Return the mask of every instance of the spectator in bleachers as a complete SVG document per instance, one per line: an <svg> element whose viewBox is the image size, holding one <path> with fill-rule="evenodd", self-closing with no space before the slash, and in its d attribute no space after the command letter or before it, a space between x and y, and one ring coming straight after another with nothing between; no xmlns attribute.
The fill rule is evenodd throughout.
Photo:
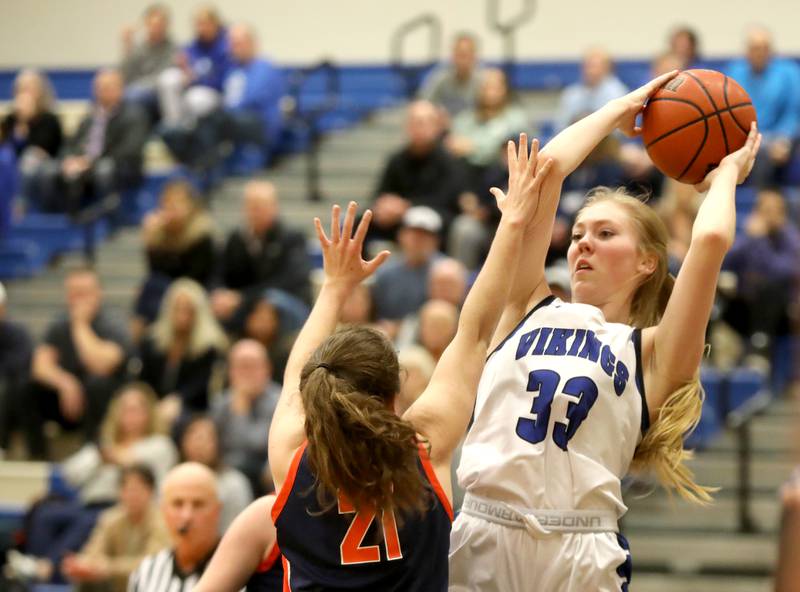
<svg viewBox="0 0 800 592"><path fill-rule="evenodd" d="M498 157L498 150L505 140L522 129L526 129L530 123L524 110L513 102L505 73L501 69L493 68L486 70L481 78L477 100L472 109L464 110L454 119L450 134L446 139L446 144L452 153L464 159L474 171L473 178L479 178L486 167L495 162ZM485 188L480 186L473 188L479 193L483 193Z"/></svg>
<svg viewBox="0 0 800 592"><path fill-rule="evenodd" d="M240 338L248 338L257 341L267 349L274 379L278 382L282 382L288 356L297 334L310 313L308 306L293 296L281 290L270 288L249 297L244 301L232 322L232 332Z"/></svg>
<svg viewBox="0 0 800 592"><path fill-rule="evenodd" d="M44 422L51 420L70 430L80 429L87 441L94 440L112 394L121 383L128 351L128 337L124 327L112 319L102 308L103 295L97 274L89 268L78 268L69 271L64 281L67 313L54 320L47 329L43 342L35 348L31 368L32 381L23 400L17 404L22 416L30 454L35 458L45 457Z"/></svg>
<svg viewBox="0 0 800 592"><path fill-rule="evenodd" d="M759 129L763 135L761 149L750 177L756 186L782 182L784 171L792 156L800 129L800 66L792 60L775 56L773 50L773 41L771 33L763 27L752 27L747 34L745 58L734 61L728 67L726 73L737 81L749 94L757 111Z"/></svg>
<svg viewBox="0 0 800 592"><path fill-rule="evenodd" d="M407 315L417 311L426 300L428 277L431 266L435 260L441 256L438 252L442 227L442 220L436 211L426 206L415 206L408 209L403 217L402 227L398 233L399 254L377 272L372 290L377 319L397 322ZM389 332L394 337L394 330Z"/></svg>
<svg viewBox="0 0 800 592"><path fill-rule="evenodd" d="M223 533L238 514L246 508L253 498L251 487L246 477L238 470L224 464L220 448L219 435L214 422L209 416L195 416L185 425L180 440L181 454L184 462L196 462L204 465L214 471L218 484L219 499L222 505L219 523L219 533Z"/></svg>
<svg viewBox="0 0 800 592"><path fill-rule="evenodd" d="M456 36L453 43L450 63L438 67L431 72L423 83L419 91L420 98L427 100L444 109L449 116L456 116L462 111L472 109L478 98L482 72L478 64L478 45L476 37L469 33L463 32Z"/></svg>
<svg viewBox="0 0 800 592"><path fill-rule="evenodd" d="M238 341L231 349L228 360L228 389L217 397L212 404L211 415L215 422L219 433L222 460L226 465L236 468L248 477L254 491L261 491L265 489L261 482L267 462L267 439L269 427L280 393L280 386L272 380L272 372L267 352L262 344L250 339Z"/></svg>
<svg viewBox="0 0 800 592"><path fill-rule="evenodd" d="M33 346L31 338L26 328L22 325L8 319L6 312L7 295L4 286L0 282L0 460L2 460L8 447L11 433L15 426L19 424L19 413L16 407L28 379Z"/></svg>
<svg viewBox="0 0 800 592"><path fill-rule="evenodd" d="M152 471L145 465L133 464L125 467L121 470L119 503L105 511L101 514L88 542L84 545L79 554L67 555L62 562L61 570L68 580L75 585L76 592L125 592L129 576L145 556L159 551L169 545L169 537L155 503L156 481Z"/></svg>
<svg viewBox="0 0 800 592"><path fill-rule="evenodd" d="M31 194L27 196L39 209L54 212L75 212L83 206L115 192L135 186L142 180L143 150L149 131L149 123L146 113L140 105L123 102L124 82L119 71L112 69L101 69L93 80L94 102L89 113L81 122L75 134L68 140L63 157L59 160L50 160L47 167L41 167L30 183Z"/></svg>
<svg viewBox="0 0 800 592"><path fill-rule="evenodd" d="M375 192L375 198L371 208L373 212L373 220L370 226L368 240L395 241L404 214L411 206L422 205L434 208L442 219L445 231L458 210L458 198L464 187L462 167L456 158L443 147L440 141L442 130L435 106L430 101L416 100L408 106L406 120L406 144L391 156L385 166Z"/></svg>
<svg viewBox="0 0 800 592"><path fill-rule="evenodd" d="M224 355L227 348L227 338L212 314L205 291L199 284L189 278L181 278L172 283L162 302L159 315L140 344L139 353L141 361L140 378L153 388L160 399L159 414L170 426L179 416L208 410L209 401L209 388L215 366Z"/></svg>
<svg viewBox="0 0 800 592"><path fill-rule="evenodd" d="M200 463L188 462L174 468L167 477L161 491L160 510L171 539L171 547L144 558L129 579L128 592L187 592L193 589L206 567L219 541L221 504L220 495L220 485L212 470Z"/></svg>
<svg viewBox="0 0 800 592"><path fill-rule="evenodd" d="M180 277L190 278L204 286L208 286L214 273L215 251L213 232L213 219L201 204L190 182L179 180L168 183L162 191L159 206L145 217L142 224L142 241L145 246L148 265L148 274L136 304L136 315L138 319L134 333L140 333L140 327L154 321L163 295L174 280Z"/></svg>
<svg viewBox="0 0 800 592"><path fill-rule="evenodd" d="M59 153L63 139L60 121L54 112L55 99L52 87L49 80L44 73L31 69L24 69L15 77L13 88L13 109L4 117L0 126L0 143L8 142L12 145L17 156L24 162L26 156L38 163L44 157L54 158Z"/></svg>
<svg viewBox="0 0 800 592"><path fill-rule="evenodd" d="M289 227L280 219L278 198L275 186L267 181L254 180L247 183L244 189L243 213L244 221L243 225L229 234L221 260L219 273L222 286L212 293L212 306L217 317L224 321L229 321L245 299L255 297L268 288L276 288L291 294L306 303L310 300L309 285L310 264L305 238L301 233Z"/></svg>
<svg viewBox="0 0 800 592"><path fill-rule="evenodd" d="M755 208L746 220L744 232L738 236L725 261L725 268L735 273L737 277L736 297L728 304L724 319L748 342L747 353L763 356L768 361L775 336L790 334L791 329L788 314L790 304L797 301L800 276L800 232L795 224L787 218L785 198L778 190L764 189L759 192Z"/></svg>
<svg viewBox="0 0 800 592"><path fill-rule="evenodd" d="M151 389L145 385L133 383L121 389L111 405L103 423L99 446L90 442L60 464L57 470L66 484L75 491L75 499L60 497L58 491L36 504L29 515L25 550L30 556L42 559L33 571L37 578L44 581L60 577L59 566L66 555L76 551L85 543L100 513L119 499L120 475L129 464L140 464L146 466L156 481L160 480L177 461L177 453L171 440L161 432L156 415L155 397Z"/></svg>
<svg viewBox="0 0 800 592"><path fill-rule="evenodd" d="M683 25L675 28L671 31L668 39L669 45L669 52L677 58L678 63L675 69L684 70L698 67L698 62L700 61L699 50L699 38L695 30L688 26Z"/></svg>
<svg viewBox="0 0 800 592"><path fill-rule="evenodd" d="M458 325L459 309L451 303L443 300L429 300L419 310L419 345L425 348L437 362L455 335Z"/></svg>
<svg viewBox="0 0 800 592"><path fill-rule="evenodd" d="M129 100L141 102L153 111L157 111L158 77L174 64L176 48L170 36L170 16L168 7L164 4L156 3L149 6L145 9L140 26L127 26L122 31L122 50L123 58L119 68L126 82L125 96Z"/></svg>
<svg viewBox="0 0 800 592"><path fill-rule="evenodd" d="M595 111L610 101L627 94L628 90L615 74L612 60L608 51L600 47L593 47L584 54L581 71L581 80L566 87L562 93L556 121L556 131L564 129L576 121Z"/></svg>
<svg viewBox="0 0 800 592"><path fill-rule="evenodd" d="M366 282L362 282L352 292L350 298L345 302L340 315L340 321L342 325L367 325L372 324L375 320L375 314L373 301L370 287Z"/></svg>
<svg viewBox="0 0 800 592"><path fill-rule="evenodd" d="M195 39L177 54L177 67L165 70L159 77L158 85L160 109L165 129L194 125L198 118L208 115L220 105L224 78L230 68L230 50L228 36L219 14L215 8L207 5L198 9L194 16Z"/></svg>

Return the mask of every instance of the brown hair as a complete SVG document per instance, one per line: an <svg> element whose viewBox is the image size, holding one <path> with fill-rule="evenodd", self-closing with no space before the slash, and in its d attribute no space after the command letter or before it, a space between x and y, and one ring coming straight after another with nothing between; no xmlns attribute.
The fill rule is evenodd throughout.
<svg viewBox="0 0 800 592"><path fill-rule="evenodd" d="M650 426L636 450L632 464L633 470L654 472L662 484L690 501L704 503L711 501L710 492L715 490L696 484L692 471L684 463L691 458L693 452L683 449L683 438L693 431L700 418L704 395L699 379L699 368L694 378L671 393L658 410L657 418ZM656 268L634 291L628 324L641 329L657 325L660 321L672 292L674 281L668 269L667 243L669 236L667 229L659 215L640 198L628 194L622 188L614 189L599 187L591 191L583 209L600 202L614 202L627 212L639 238L639 247L642 252L656 257Z"/></svg>
<svg viewBox="0 0 800 592"><path fill-rule="evenodd" d="M425 488L417 466L418 442L415 428L392 412L392 403L400 387L397 355L388 339L378 331L364 327L351 327L336 332L314 351L301 373L300 391L306 415L305 428L308 439L307 455L317 480L317 499L323 508L328 509L334 505L338 492L344 493L357 509L365 507L380 513L397 510L399 514L410 511L423 511L425 504Z"/></svg>
<svg viewBox="0 0 800 592"><path fill-rule="evenodd" d="M130 391L135 391L143 397L148 414L148 421L147 436L164 433L163 429L156 410L158 400L155 392L149 384L139 381L134 381L126 384L117 390L110 404L100 428L100 441L103 446L112 446L119 443L122 436L120 429L121 400L124 394Z"/></svg>

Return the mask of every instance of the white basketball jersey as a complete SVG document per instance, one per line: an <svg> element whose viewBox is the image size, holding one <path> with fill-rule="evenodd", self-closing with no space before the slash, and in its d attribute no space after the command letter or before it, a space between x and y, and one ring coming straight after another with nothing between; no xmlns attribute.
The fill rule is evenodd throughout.
<svg viewBox="0 0 800 592"><path fill-rule="evenodd" d="M606 322L601 310L591 305L566 303L550 295L534 308L488 358L479 386L473 423L466 438L458 471L459 484L470 492L530 509L612 509L621 517L627 509L622 500L621 484L648 421L641 374L640 332L627 325Z"/></svg>

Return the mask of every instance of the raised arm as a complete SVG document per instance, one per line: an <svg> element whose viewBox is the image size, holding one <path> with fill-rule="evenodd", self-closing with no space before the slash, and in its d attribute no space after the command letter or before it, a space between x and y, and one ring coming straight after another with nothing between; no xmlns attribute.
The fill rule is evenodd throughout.
<svg viewBox="0 0 800 592"><path fill-rule="evenodd" d="M515 149L513 142L509 142L509 187L507 196L496 187L491 190L503 215L486 261L463 306L456 335L443 354L425 391L404 415L429 442L434 466L449 465L451 455L464 433L473 409L478 383L485 363L486 351L510 290L512 276L508 272L508 264L521 256L523 235L526 224L535 211L541 187L551 168L550 162L541 163L538 172L534 174L537 163L535 148L529 157L526 135L521 133L519 149Z"/></svg>
<svg viewBox="0 0 800 592"><path fill-rule="evenodd" d="M540 162L549 159L553 161L553 171L543 183L538 208L526 229L524 240L524 255L518 258L511 271L513 278L512 289L492 343L493 347L506 336L532 306L550 293L549 288L544 280L544 267L546 255L550 244L554 220L564 179L575 170L601 141L616 129L631 137L639 135L642 131L636 124L636 118L642 110L648 98L663 85L677 75L677 70L658 77L624 96L609 102L604 107L571 125L558 134L542 149Z"/></svg>
<svg viewBox="0 0 800 592"><path fill-rule="evenodd" d="M370 261L363 260L361 256L363 243L372 215L370 210L366 211L354 235L353 230L357 204L351 201L346 213L343 227L340 232L340 209L338 205L332 206L331 239L326 236L318 217L314 220L323 255L325 276L322 288L309 316L295 342L287 362L282 391L271 424L269 438L269 459L275 485L278 491L284 480L293 454L305 439L304 421L305 415L299 393L301 371L312 352L328 337L334 332L339 322L342 308L346 300L359 283L373 274L389 255L389 251L383 251Z"/></svg>
<svg viewBox="0 0 800 592"><path fill-rule="evenodd" d="M700 364L705 342L706 329L716 289L718 275L724 258L733 243L736 228L735 191L736 185L744 181L752 167L762 139L754 123L745 146L725 158L697 189L708 189L708 193L700 207L693 226L690 245L660 324L643 330L643 352L645 375L645 388L650 414L654 416L668 395L677 388L693 379Z"/></svg>

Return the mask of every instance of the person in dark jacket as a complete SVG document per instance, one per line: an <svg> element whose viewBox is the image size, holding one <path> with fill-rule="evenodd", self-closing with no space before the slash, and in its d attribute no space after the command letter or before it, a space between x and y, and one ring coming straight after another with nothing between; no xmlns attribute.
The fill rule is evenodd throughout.
<svg viewBox="0 0 800 592"><path fill-rule="evenodd" d="M171 424L180 416L207 410L209 385L215 364L223 357L227 348L227 340L222 329L212 315L204 289L196 282L187 278L181 278L172 283L163 300L158 318L140 344L139 352L141 363L140 379L149 384L160 398L159 413L164 420Z"/></svg>
<svg viewBox="0 0 800 592"><path fill-rule="evenodd" d="M40 209L53 212L74 212L84 206L113 192L133 187L141 181L143 165L143 149L149 133L149 123L147 115L141 106L123 102L124 82L119 71L112 69L102 69L96 74L93 85L95 99L90 112L81 122L75 134L69 140L62 158L50 162L50 166L42 170L32 182L32 194L28 196Z"/></svg>
<svg viewBox="0 0 800 592"><path fill-rule="evenodd" d="M221 287L212 293L212 306L218 318L228 321L242 302L252 295L259 294L266 288L276 288L284 291L307 303L309 299L309 281L310 265L305 238L301 233L285 226L279 218L278 195L275 187L271 182L254 180L246 184L244 191L244 225L230 234L226 242L220 266Z"/></svg>
<svg viewBox="0 0 800 592"><path fill-rule="evenodd" d="M19 395L22 391L28 378L33 346L31 338L25 327L6 318L6 306L7 296L4 286L0 283L0 459L1 461L8 446L12 427L18 422L15 402L19 400Z"/></svg>
<svg viewBox="0 0 800 592"><path fill-rule="evenodd" d="M17 157L23 157L24 153L32 149L41 157L55 157L60 150L63 138L61 126L57 116L53 113L54 105L53 92L48 78L42 73L32 69L24 69L16 77L14 83L14 93L12 110L4 117L0 126L0 141L12 143Z"/></svg>

